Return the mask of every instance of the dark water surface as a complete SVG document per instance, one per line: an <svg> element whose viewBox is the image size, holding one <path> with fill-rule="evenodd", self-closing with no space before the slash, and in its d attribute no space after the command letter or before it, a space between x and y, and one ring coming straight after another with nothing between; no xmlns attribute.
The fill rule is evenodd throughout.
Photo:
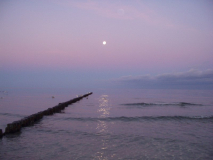
<svg viewBox="0 0 213 160"><path fill-rule="evenodd" d="M60 102L66 101L76 97L76 94L84 94L91 91L95 92L87 99L85 98L77 103L71 105L65 109L62 113L58 113L51 116L46 116L41 120L29 127L22 128L21 132L5 136L0 141L0 159L59 159L63 160L68 159L93 159L97 160L118 159L159 159L170 160L174 159L209 160L213 160L213 91L191 90L109 90L100 89L87 91L79 90L38 90L18 91L12 90L0 92L0 128L4 130L7 124L29 115L56 105Z"/></svg>

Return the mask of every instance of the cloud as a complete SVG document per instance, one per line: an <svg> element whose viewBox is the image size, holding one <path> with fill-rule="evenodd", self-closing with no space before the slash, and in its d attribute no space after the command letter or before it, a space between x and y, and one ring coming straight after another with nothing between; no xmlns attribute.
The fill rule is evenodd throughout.
<svg viewBox="0 0 213 160"><path fill-rule="evenodd" d="M137 19L149 25L160 26L164 27L168 29L173 29L178 30L176 29L186 30L191 32L195 32L197 31L195 28L187 26L184 24L179 24L175 23L171 20L168 19L168 17L162 15L160 11L156 10L156 8L154 7L147 6L146 4L141 1L134 1L130 3L128 3L124 1L109 1L89 0L74 1L64 0L55 0L54 3L64 6L69 7L73 7L84 10L91 11L95 13L100 16L114 19L131 20Z"/></svg>
<svg viewBox="0 0 213 160"><path fill-rule="evenodd" d="M61 1L55 0L55 3L68 7L74 7L79 9L91 11L101 16L114 19L132 20L137 19L141 20L146 23L148 24L155 25L160 25L164 26L168 28L172 28L175 26L174 25L163 17L161 17L152 9L140 1L136 1L129 3L124 2L126 1L108 1L88 0L77 1L59 0Z"/></svg>
<svg viewBox="0 0 213 160"><path fill-rule="evenodd" d="M211 69L203 71L192 69L186 72L172 73L161 74L156 76L145 75L139 76L129 76L123 77L116 79L113 80L114 83L124 86L128 87L145 88L177 88L184 89L182 88L189 89L213 89L213 70Z"/></svg>
<svg viewBox="0 0 213 160"><path fill-rule="evenodd" d="M152 11L147 8L143 7L143 11L140 11L133 6L127 5L126 5L123 3L118 2L110 3L106 1L87 1L81 2L77 1L79 2L73 2L72 5L78 8L87 10L91 10L102 16L110 18L119 19L134 19L139 18L149 21L150 19L148 14L151 13L151 12Z"/></svg>

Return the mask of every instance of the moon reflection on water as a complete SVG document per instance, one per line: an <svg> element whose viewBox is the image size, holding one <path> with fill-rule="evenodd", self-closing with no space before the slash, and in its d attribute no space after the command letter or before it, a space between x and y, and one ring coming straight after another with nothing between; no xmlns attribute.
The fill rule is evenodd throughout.
<svg viewBox="0 0 213 160"><path fill-rule="evenodd" d="M100 149L101 150L96 153L96 158L104 160L104 159L108 159L108 156L110 155L107 155L106 150L107 150L109 146L108 142L110 138L109 132L108 130L108 126L106 121L100 119L98 122L96 129L98 134L102 137L101 144L102 145ZM100 115L99 118L105 118L109 117L110 113L110 107L109 102L108 95L101 95L99 101L99 107L97 111Z"/></svg>

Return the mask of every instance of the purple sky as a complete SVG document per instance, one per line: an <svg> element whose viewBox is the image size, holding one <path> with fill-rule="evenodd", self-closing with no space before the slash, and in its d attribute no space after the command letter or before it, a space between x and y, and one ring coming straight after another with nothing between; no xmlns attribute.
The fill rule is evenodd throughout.
<svg viewBox="0 0 213 160"><path fill-rule="evenodd" d="M154 78L167 74L175 75L180 74L184 75L194 73L200 77L205 76L208 72L208 81L211 81L210 87L213 83L213 1L209 0L183 0L185 1L167 0L160 1L154 0L111 0L105 1L95 0L45 0L2 0L0 3L0 88L15 87L75 87L94 86L99 87L109 82L113 83L115 78L117 83L119 79L123 82L123 77L131 76L128 82L140 87L143 82L143 77L140 83L131 80L148 75ZM105 45L101 44L104 40L108 43Z"/></svg>

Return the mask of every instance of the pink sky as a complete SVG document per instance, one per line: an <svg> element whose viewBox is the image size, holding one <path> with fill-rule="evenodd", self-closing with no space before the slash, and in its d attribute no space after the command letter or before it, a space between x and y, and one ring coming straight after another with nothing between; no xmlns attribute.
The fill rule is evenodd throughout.
<svg viewBox="0 0 213 160"><path fill-rule="evenodd" d="M63 71L87 71L94 74L94 79L100 79L99 76L105 72L104 79L113 78L114 75L120 76L151 74L157 74L179 72L187 71L191 69L205 70L213 68L213 2L206 0L202 1L198 0L192 1L188 0L184 1L170 1L166 0L160 3L159 1L140 1L136 0L130 1L106 1L80 0L82 1L54 0L41 1L33 0L13 0L9 1L0 1L0 74L11 71L21 72L25 70L42 71L40 70ZM105 46L101 43L105 40L107 43Z"/></svg>

